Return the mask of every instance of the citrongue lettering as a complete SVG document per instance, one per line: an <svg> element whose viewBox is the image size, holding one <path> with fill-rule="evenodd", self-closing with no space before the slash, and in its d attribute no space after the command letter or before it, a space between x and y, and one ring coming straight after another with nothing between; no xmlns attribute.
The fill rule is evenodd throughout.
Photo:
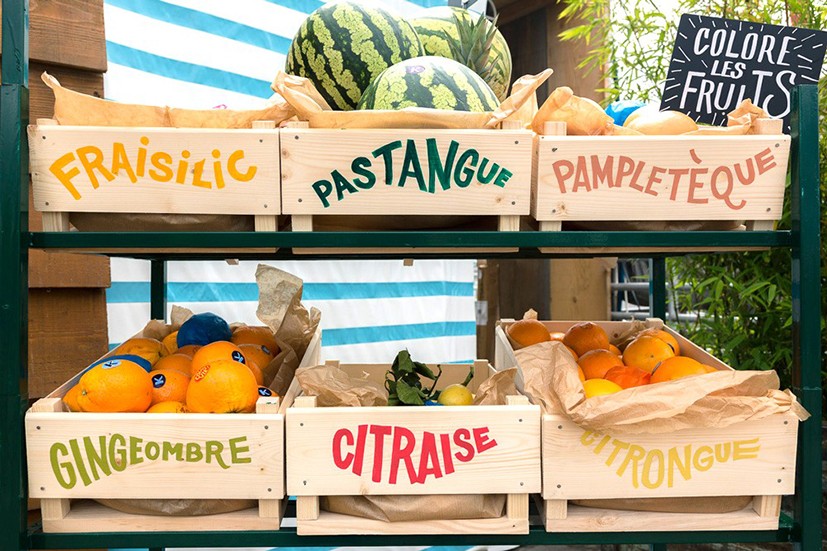
<svg viewBox="0 0 827 551"><path fill-rule="evenodd" d="M398 426L365 424L357 427L355 432L347 428L340 428L334 434L332 440L332 456L334 464L338 469L350 471L358 476L363 476L366 452L372 450L372 465L367 466L372 482L400 483L400 470L404 469L404 478L411 484L426 482L429 476L437 479L455 472L457 463L468 463L477 455L497 446L497 441L490 436L488 427L461 428L449 433L438 433L423 431L419 437L407 427ZM390 458L389 467L386 472L383 468L386 456ZM417 450L420 459L415 460Z"/></svg>
<svg viewBox="0 0 827 551"><path fill-rule="evenodd" d="M723 202L730 210L741 210L746 204L746 200L733 198L738 186L749 186L761 175L776 167L777 163L771 149L767 147L746 159L723 165L705 165L693 148L689 152L691 163L684 168L669 168L658 166L624 155L581 155L574 159L561 159L551 163L551 172L561 193L591 192L596 190L627 187L651 196L668 195L670 201L692 204L705 204L715 200Z"/></svg>
<svg viewBox="0 0 827 551"><path fill-rule="evenodd" d="M604 464L619 477L628 477L634 488L644 487L650 489L660 488L665 482L667 487L672 487L679 476L687 481L691 479L694 472L704 472L710 470L716 464L757 458L760 450L760 441L758 437L752 439L728 441L705 444L687 444L666 449L652 448L651 449L607 435L603 435L592 431L584 431L580 439L582 445L591 449L594 454L605 458Z"/></svg>
<svg viewBox="0 0 827 551"><path fill-rule="evenodd" d="M144 178L160 183L173 182L177 184L194 186L209 189L223 189L227 181L248 182L255 177L258 167L254 165L242 166L245 154L243 150L234 150L226 154L218 149L213 149L210 154L211 158L191 159L191 152L183 149L176 157L165 151L150 151L148 138L142 135L139 146L128 146L124 143L114 142L111 149L104 150L96 146L86 145L64 154L50 165L49 170L77 201L82 196L73 180L84 173L93 189L100 188L101 179L110 182L123 174L132 183Z"/></svg>
<svg viewBox="0 0 827 551"><path fill-rule="evenodd" d="M80 481L84 487L113 473L123 471L129 466L149 461L201 462L218 465L221 469L229 469L232 465L250 463L253 459L247 455L250 450L245 436L228 439L226 443L216 440L209 440L205 442L183 442L151 441L133 436L125 436L117 433L109 436L86 437L71 439L67 442L54 442L50 448L50 461L56 480L63 488L71 489Z"/></svg>
<svg viewBox="0 0 827 551"><path fill-rule="evenodd" d="M373 188L377 182L382 182L387 186L398 187L413 186L424 193L435 194L438 190L446 191L453 188L467 188L473 184L492 185L503 188L513 175L511 171L483 155L474 148L461 148L460 143L452 139L445 152L441 152L436 138L426 138L424 142L411 139L393 141L378 147L367 155L354 158L351 162L348 170L335 169L331 171L330 177L316 181L311 186L324 208L330 207L332 201L342 201L346 196ZM374 166L374 161L381 159L384 170Z"/></svg>

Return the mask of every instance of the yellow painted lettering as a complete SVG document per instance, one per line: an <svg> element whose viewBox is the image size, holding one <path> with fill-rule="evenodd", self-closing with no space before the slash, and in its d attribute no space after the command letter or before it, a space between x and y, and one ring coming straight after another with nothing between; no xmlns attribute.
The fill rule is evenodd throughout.
<svg viewBox="0 0 827 551"><path fill-rule="evenodd" d="M611 466L612 463L618 454L621 449L627 449L630 444L616 439L612 440L614 448L607 459L605 463L607 466Z"/></svg>
<svg viewBox="0 0 827 551"><path fill-rule="evenodd" d="M606 435L604 435L599 444L595 447L594 452L595 454L599 454L611 438L610 436Z"/></svg>
<svg viewBox="0 0 827 551"><path fill-rule="evenodd" d="M70 163L75 160L75 156L73 152L69 152L57 159L49 168L50 171L58 180L70 193L75 200L79 200L82 196L77 190L71 180L80 174L80 170L75 166L71 167L68 171L64 171Z"/></svg>
<svg viewBox="0 0 827 551"><path fill-rule="evenodd" d="M137 154L136 172L138 177L143 177L145 173L146 159L147 155L147 151L146 147L138 147ZM142 136L139 141L143 146L147 146L149 142L148 137Z"/></svg>
<svg viewBox="0 0 827 551"><path fill-rule="evenodd" d="M113 145L113 156L111 170L114 175L118 175L123 168L132 183L137 183L137 177L130 163L123 143L115 142Z"/></svg>
<svg viewBox="0 0 827 551"><path fill-rule="evenodd" d="M182 160L179 160L175 179L176 183L181 184L185 184L189 163L185 160L190 157L190 152L186 150L181 153Z"/></svg>
<svg viewBox="0 0 827 551"><path fill-rule="evenodd" d="M630 444L626 455L616 472L618 476L623 476L624 473L627 466L631 463L631 467L632 483L634 488L639 488L638 471L638 462L644 458L646 454L646 452L644 448L638 445Z"/></svg>
<svg viewBox="0 0 827 551"><path fill-rule="evenodd" d="M593 431L584 431L580 438L581 442L585 446L590 446L596 440L596 436L595 436Z"/></svg>
<svg viewBox="0 0 827 551"><path fill-rule="evenodd" d="M685 445L683 448L683 459L682 461L678 447L670 448L668 452L668 479L667 483L669 488L673 487L675 470L677 470L685 480L691 480L691 445Z"/></svg>
<svg viewBox="0 0 827 551"><path fill-rule="evenodd" d="M220 160L213 161L213 174L217 189L222 189L225 184ZM220 159L221 151L216 149L212 151L212 157L216 159Z"/></svg>
<svg viewBox="0 0 827 551"><path fill-rule="evenodd" d="M103 166L103 152L97 147L89 145L77 149L77 155L92 185L96 190L99 186L98 178L94 171L96 170L108 181L112 181L115 177L107 168Z"/></svg>
<svg viewBox="0 0 827 551"><path fill-rule="evenodd" d="M713 452L712 448L709 446L700 446L695 452L693 458L693 465L697 471L706 471L710 469L714 463Z"/></svg>
<svg viewBox="0 0 827 551"><path fill-rule="evenodd" d="M201 160L194 164L193 175L193 180L192 184L195 186L210 189L212 188L212 183L209 181L202 180L202 176L204 167L206 160Z"/></svg>
<svg viewBox="0 0 827 551"><path fill-rule="evenodd" d="M731 454L732 448L732 442L726 442L722 443L715 444L714 448L715 452L715 458L716 462L726 462L729 458Z"/></svg>
<svg viewBox="0 0 827 551"><path fill-rule="evenodd" d="M236 167L236 163L244 158L244 152L241 150L235 150L229 157L227 163L227 170L231 177L238 181L245 182L252 180L255 176L258 168L254 165L250 165L245 173L240 173Z"/></svg>
<svg viewBox="0 0 827 551"><path fill-rule="evenodd" d="M750 440L743 440L734 442L733 451L733 460L752 459L757 458L760 450L760 439L757 437Z"/></svg>
<svg viewBox="0 0 827 551"><path fill-rule="evenodd" d="M172 180L174 174L171 166L172 162L172 158L170 154L163 152L154 152L150 158L150 163L153 168L149 170L149 174L150 178L158 182L168 182Z"/></svg>
<svg viewBox="0 0 827 551"><path fill-rule="evenodd" d="M641 481L646 488L653 489L659 487L663 482L665 474L665 464L664 455L662 451L658 449L654 449L647 452L643 467ZM654 470L656 477L653 481L651 476ZM656 460L656 467L652 467Z"/></svg>

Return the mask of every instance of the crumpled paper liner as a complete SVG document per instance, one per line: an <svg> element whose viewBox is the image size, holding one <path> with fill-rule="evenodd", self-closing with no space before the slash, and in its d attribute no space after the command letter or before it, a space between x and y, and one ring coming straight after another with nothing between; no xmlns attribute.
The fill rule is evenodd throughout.
<svg viewBox="0 0 827 551"><path fill-rule="evenodd" d="M692 428L720 428L744 421L761 419L777 413L791 412L803 421L810 416L789 390L780 391L778 375L773 371L721 371L672 381L626 389L617 393L586 399L581 381L578 376L576 363L560 342L554 341L537 344L514 351L524 379L524 393L547 413L560 413L585 429L616 434L663 433Z"/></svg>
<svg viewBox="0 0 827 551"><path fill-rule="evenodd" d="M506 397L510 395L518 395L519 393L515 384L515 380L517 373L517 368L515 367L498 372L481 383L475 393L473 405L505 405L507 401Z"/></svg>
<svg viewBox="0 0 827 551"><path fill-rule="evenodd" d="M387 406L388 398L388 393L385 388L366 378L359 378L351 377L337 366L331 365L321 365L297 369L295 375L305 395L317 396L317 407L356 407Z"/></svg>
<svg viewBox="0 0 827 551"><path fill-rule="evenodd" d="M320 496L320 508L326 511L388 522L413 521L498 518L504 515L507 495L389 495L376 496L371 495L353 496Z"/></svg>
<svg viewBox="0 0 827 551"><path fill-rule="evenodd" d="M673 513L691 513L720 514L739 511L750 505L754 496L702 496L704 497L633 498L599 499L577 500L569 500L573 504L585 507L619 510L658 512Z"/></svg>
<svg viewBox="0 0 827 551"><path fill-rule="evenodd" d="M243 231L254 231L254 217L241 215L201 214L170 214L74 212L69 215L70 223L80 231L112 231L116 229L123 232L180 231L197 231L201 232L224 231L230 232Z"/></svg>
<svg viewBox="0 0 827 551"><path fill-rule="evenodd" d="M205 128L224 128L228 129L251 128L253 121L273 120L276 124L295 115L294 111L285 101L280 98L268 103L264 108L256 110L237 110L221 109L199 110L121 103L98 98L70 90L61 86L56 78L45 72L40 76L44 83L53 91L55 98L54 118L62 125L96 126L156 127Z"/></svg>
<svg viewBox="0 0 827 551"><path fill-rule="evenodd" d="M227 513L243 510L257 506L257 501L241 499L218 499L214 500L200 499L96 499L97 502L105 506L125 513L164 516L197 516Z"/></svg>
<svg viewBox="0 0 827 551"><path fill-rule="evenodd" d="M620 136L627 135L640 136L645 135L633 129L616 125L600 105L590 99L576 96L570 87L563 86L555 89L539 109L532 120L532 129L538 134L544 135L544 126L546 122L566 122L566 134L574 136ZM727 127L703 126L695 130L678 134L687 136L710 135L744 135L752 133L755 121L760 118L770 117L763 109L752 104L750 99L745 99L729 114Z"/></svg>
<svg viewBox="0 0 827 551"><path fill-rule="evenodd" d="M279 71L270 87L287 101L295 111L300 120L308 122L311 128L421 128L468 129L496 128L502 122L518 111L523 104L529 101L533 93L553 73L550 68L537 75L523 77L522 89L510 96L493 112L469 112L419 108L407 108L400 110L369 110L335 111L331 109L308 79Z"/></svg>

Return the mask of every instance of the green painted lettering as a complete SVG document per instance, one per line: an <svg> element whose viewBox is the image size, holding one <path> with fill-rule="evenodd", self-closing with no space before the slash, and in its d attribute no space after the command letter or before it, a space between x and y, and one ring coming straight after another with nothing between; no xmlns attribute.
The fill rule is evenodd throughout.
<svg viewBox="0 0 827 551"><path fill-rule="evenodd" d="M211 458L215 458L216 463L223 469L227 469L230 467L224 461L221 455L224 447L220 441L206 441L206 462L209 463L211 462Z"/></svg>
<svg viewBox="0 0 827 551"><path fill-rule="evenodd" d="M320 200L324 208L328 208L330 205L327 199L333 189L331 182L324 180L319 180L312 184L312 187L315 192Z"/></svg>
<svg viewBox="0 0 827 551"><path fill-rule="evenodd" d="M75 469L70 461L59 462L58 453L64 457L68 456L68 450L64 444L58 442L53 444L50 448L50 460L54 475L61 487L66 489L70 489L74 487L77 481Z"/></svg>
<svg viewBox="0 0 827 551"><path fill-rule="evenodd" d="M240 457L241 453L249 452L249 446L241 446L240 443L246 442L247 438L246 436L241 436L243 437L231 438L228 442L230 447L231 459L231 463L235 464L246 463L251 463L252 459L249 457Z"/></svg>
<svg viewBox="0 0 827 551"><path fill-rule="evenodd" d="M398 187L403 187L410 176L414 177L417 181L420 190L427 191L415 141L409 138L407 141L406 151L401 172L397 183Z"/></svg>
<svg viewBox="0 0 827 551"><path fill-rule="evenodd" d="M92 481L88 474L78 442L76 439L71 439L69 443L75 465L81 480L85 486L90 485Z"/></svg>
<svg viewBox="0 0 827 551"><path fill-rule="evenodd" d="M475 167L479 159L479 153L473 148L467 150L461 154L454 170L454 182L459 188L464 188L469 186L474 176L474 171L472 167Z"/></svg>
<svg viewBox="0 0 827 551"><path fill-rule="evenodd" d="M351 193L355 193L359 190L353 186L338 170L333 170L332 175L336 188L337 198L340 202L344 197L344 192Z"/></svg>
<svg viewBox="0 0 827 551"><path fill-rule="evenodd" d="M96 449L92 442L91 438L87 436L83 438L84 446L90 469L92 476L95 480L99 480L101 476L98 472L98 467L105 477L111 475L111 470L108 464L106 453L106 437L102 435L99 438L99 449Z"/></svg>
<svg viewBox="0 0 827 551"><path fill-rule="evenodd" d="M110 436L108 449L109 461L110 466L116 471L120 472L125 470L128 464L127 462L126 439L122 434L115 433Z"/></svg>
<svg viewBox="0 0 827 551"><path fill-rule="evenodd" d="M162 444L162 460L166 461L173 457L177 461L183 461L183 444L179 442L174 444L164 441Z"/></svg>
<svg viewBox="0 0 827 551"><path fill-rule="evenodd" d="M385 168L385 184L389 186L392 185L393 175L393 164L392 153L393 151L402 147L402 142L398 139L397 141L391 142L378 148L372 152L372 155L375 159L382 155Z"/></svg>
<svg viewBox="0 0 827 551"><path fill-rule="evenodd" d="M494 185L499 187L504 188L506 183L514 174L504 167L497 176L494 182Z"/></svg>
<svg viewBox="0 0 827 551"><path fill-rule="evenodd" d="M197 462L203 460L203 454L201 448L199 444L195 442L188 442L186 445L186 462Z"/></svg>
<svg viewBox="0 0 827 551"><path fill-rule="evenodd" d="M426 139L427 146L429 170L429 180L428 193L435 193L435 182L438 180L442 189L447 191L450 187L450 176L452 172L454 161L460 144L454 140L450 142L444 165L442 162L435 137Z"/></svg>
<svg viewBox="0 0 827 551"><path fill-rule="evenodd" d="M491 182L494 178L500 168L499 164L491 162L491 168L487 174L485 174L485 168L490 161L487 157L483 157L478 168L477 173L477 180L483 184L487 184Z"/></svg>
<svg viewBox="0 0 827 551"><path fill-rule="evenodd" d="M138 464L143 462L143 458L140 454L142 450L141 444L143 440L133 436L129 436L129 464L132 465Z"/></svg>
<svg viewBox="0 0 827 551"><path fill-rule="evenodd" d="M365 179L355 178L353 182L355 185L361 189L368 189L372 188L376 181L376 177L374 173L368 169L372 164L371 160L366 157L356 157L351 164L351 169L354 174L365 177L363 178Z"/></svg>
<svg viewBox="0 0 827 551"><path fill-rule="evenodd" d="M151 441L146 443L144 450L144 453L147 459L153 461L157 459L160 455L161 447L159 443L154 441Z"/></svg>

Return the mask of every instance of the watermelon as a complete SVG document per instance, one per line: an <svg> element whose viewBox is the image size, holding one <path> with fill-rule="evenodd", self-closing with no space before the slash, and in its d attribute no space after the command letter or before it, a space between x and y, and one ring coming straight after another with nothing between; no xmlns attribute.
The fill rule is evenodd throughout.
<svg viewBox="0 0 827 551"><path fill-rule="evenodd" d="M512 60L510 50L505 39L498 29L491 22L487 22L486 29L489 33L492 29L494 34L489 48L483 43L473 43L475 41L486 41L484 34L471 37L471 28L480 16L459 7L442 6L423 10L422 15L410 21L421 40L425 55L446 57L464 64L477 72L489 85L501 102L507 97L512 71ZM473 42L464 44L461 39L461 30L465 40Z"/></svg>
<svg viewBox="0 0 827 551"><path fill-rule="evenodd" d="M400 62L382 72L367 89L359 102L358 109L398 110L408 107L418 107L459 111L493 111L499 104L497 98L482 78L466 66L447 58L432 56L423 56Z"/></svg>
<svg viewBox="0 0 827 551"><path fill-rule="evenodd" d="M286 60L285 72L307 78L312 81L320 93L332 108L342 110L350 110L355 108L363 92L382 71L398 62L422 55L422 48L418 36L410 23L384 9L364 6L354 2L338 2L322 6L307 17L291 43Z"/></svg>

